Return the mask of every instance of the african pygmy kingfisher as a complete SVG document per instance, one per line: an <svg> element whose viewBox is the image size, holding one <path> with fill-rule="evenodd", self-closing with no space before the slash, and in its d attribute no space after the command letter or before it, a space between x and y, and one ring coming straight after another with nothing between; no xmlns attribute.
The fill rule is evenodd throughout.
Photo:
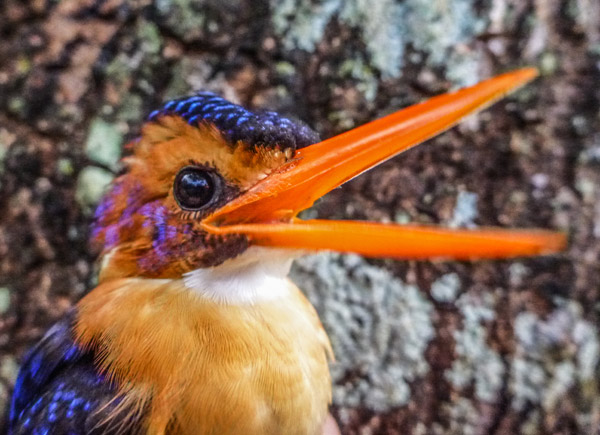
<svg viewBox="0 0 600 435"><path fill-rule="evenodd" d="M454 93L441 95L322 142L309 127L271 112L252 112L208 92L169 102L150 115L124 164L126 172L117 178L96 211L91 239L102 248L98 286L88 293L65 318L53 327L26 357L15 388L10 417L10 434L148 433L153 434L321 434L331 398L328 362L332 357L330 345L313 307L287 276L293 258L310 251L331 250L402 259L443 258L502 258L556 252L566 244L563 234L535 230L513 231L496 229L454 230L425 226L297 219L298 213L331 190L381 162L433 136L535 77L534 68L508 73Z"/></svg>

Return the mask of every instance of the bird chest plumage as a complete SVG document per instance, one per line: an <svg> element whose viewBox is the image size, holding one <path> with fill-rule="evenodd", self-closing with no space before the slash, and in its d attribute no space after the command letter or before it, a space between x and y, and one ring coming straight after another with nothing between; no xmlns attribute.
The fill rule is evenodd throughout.
<svg viewBox="0 0 600 435"><path fill-rule="evenodd" d="M80 302L76 332L84 346L93 344L103 356L101 366L120 385L124 408L147 414L148 433L197 434L317 434L326 416L331 394L327 361L330 352L329 343L313 308L292 283L283 278L277 297L252 304L228 305L216 302L192 291L180 280L122 279L100 286Z"/></svg>

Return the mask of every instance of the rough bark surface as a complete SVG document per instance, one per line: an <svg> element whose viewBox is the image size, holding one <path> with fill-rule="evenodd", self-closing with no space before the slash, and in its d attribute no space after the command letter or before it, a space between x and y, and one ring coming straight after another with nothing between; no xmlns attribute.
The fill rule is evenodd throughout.
<svg viewBox="0 0 600 435"><path fill-rule="evenodd" d="M365 260L355 256L323 255L299 261L293 272L318 308L336 349L334 414L344 433L485 434L592 434L600 429L599 363L600 273L600 4L592 0L375 0L261 0L257 1L189 0L3 0L0 4L0 428L22 354L94 284L94 256L87 247L89 213L117 169L121 146L137 134L143 117L167 98L209 88L250 107L266 107L299 117L327 137L433 95L523 65L539 65L543 77L520 92L426 145L396 158L331 193L310 212L320 217L467 225L558 228L570 233L570 248L563 254L546 258L484 263L423 263Z"/></svg>

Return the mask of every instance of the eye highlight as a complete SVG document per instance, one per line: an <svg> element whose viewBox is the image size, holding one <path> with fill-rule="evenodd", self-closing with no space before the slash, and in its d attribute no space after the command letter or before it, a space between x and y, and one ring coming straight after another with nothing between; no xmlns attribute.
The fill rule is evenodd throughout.
<svg viewBox="0 0 600 435"><path fill-rule="evenodd" d="M220 180L211 172L195 166L187 166L180 170L175 179L173 189L175 199L179 206L184 210L197 211L213 203L220 189Z"/></svg>

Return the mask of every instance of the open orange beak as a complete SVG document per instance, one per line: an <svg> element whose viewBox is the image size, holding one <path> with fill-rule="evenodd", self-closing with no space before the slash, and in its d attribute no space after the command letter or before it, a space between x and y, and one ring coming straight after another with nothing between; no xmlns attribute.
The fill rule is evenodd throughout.
<svg viewBox="0 0 600 435"><path fill-rule="evenodd" d="M311 250L329 250L357 253L373 257L391 257L401 259L416 259L441 257L454 259L499 258L552 253L563 249L566 243L565 234L538 230L515 231L498 229L461 230L436 228L431 226L404 225L349 221L315 220L302 220L295 218L299 212L310 207L317 199L359 174L449 128L466 116L484 108L537 76L537 70L528 68L504 74L457 92L444 94L308 147L298 150L292 159L246 192L205 219L203 225L206 231L216 235L245 234L252 245Z"/></svg>

